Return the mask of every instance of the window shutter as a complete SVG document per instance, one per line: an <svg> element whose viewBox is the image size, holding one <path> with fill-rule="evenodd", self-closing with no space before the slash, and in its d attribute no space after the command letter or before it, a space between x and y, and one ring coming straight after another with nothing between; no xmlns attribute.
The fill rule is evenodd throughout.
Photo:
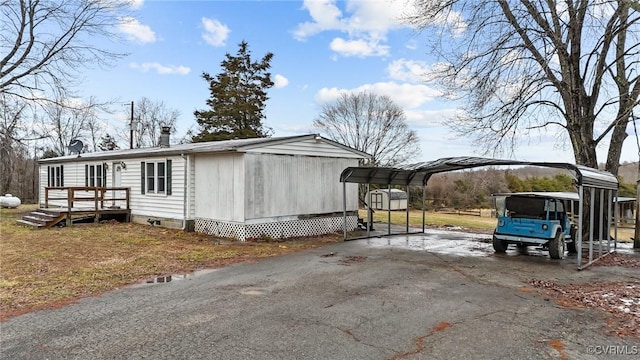
<svg viewBox="0 0 640 360"><path fill-rule="evenodd" d="M107 173L106 162L102 167L103 171L102 172L102 186L105 187L107 186L106 180L107 178Z"/></svg>
<svg viewBox="0 0 640 360"><path fill-rule="evenodd" d="M172 160L167 160L166 163L166 191L167 195L171 195L172 193Z"/></svg>
<svg viewBox="0 0 640 360"><path fill-rule="evenodd" d="M88 166L89 165L85 164L85 187L88 187L89 185L89 173Z"/></svg>
<svg viewBox="0 0 640 360"><path fill-rule="evenodd" d="M60 165L60 186L63 187L64 185L64 171L63 173L64 166L62 165Z"/></svg>
<svg viewBox="0 0 640 360"><path fill-rule="evenodd" d="M49 166L47 166L47 186L51 187L51 167Z"/></svg>
<svg viewBox="0 0 640 360"><path fill-rule="evenodd" d="M145 162L141 162L141 194L145 194L145 183L146 179L145 174L145 170L146 166Z"/></svg>

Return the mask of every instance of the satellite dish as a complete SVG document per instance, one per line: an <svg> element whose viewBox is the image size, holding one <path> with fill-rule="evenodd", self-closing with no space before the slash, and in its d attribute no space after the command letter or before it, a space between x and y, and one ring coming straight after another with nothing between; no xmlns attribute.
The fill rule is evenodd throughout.
<svg viewBox="0 0 640 360"><path fill-rule="evenodd" d="M82 141L77 139L73 139L68 146L68 149L70 153L76 153L79 155L84 147L84 145Z"/></svg>

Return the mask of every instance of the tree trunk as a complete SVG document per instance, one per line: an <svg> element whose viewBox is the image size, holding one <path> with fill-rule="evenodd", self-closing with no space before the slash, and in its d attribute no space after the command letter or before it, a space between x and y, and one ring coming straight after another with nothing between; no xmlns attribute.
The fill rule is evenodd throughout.
<svg viewBox="0 0 640 360"><path fill-rule="evenodd" d="M634 249L640 249L640 180L638 180L637 183L636 206L635 222L634 245ZM640 170L640 161L638 165L639 167L639 172Z"/></svg>

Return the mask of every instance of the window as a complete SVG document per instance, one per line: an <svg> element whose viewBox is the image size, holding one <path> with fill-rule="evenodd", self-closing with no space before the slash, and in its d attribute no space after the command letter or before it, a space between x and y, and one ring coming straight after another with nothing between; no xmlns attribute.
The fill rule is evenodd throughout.
<svg viewBox="0 0 640 360"><path fill-rule="evenodd" d="M384 209L383 200L383 194L381 193L371 193L371 200L372 204L371 205L373 209Z"/></svg>
<svg viewBox="0 0 640 360"><path fill-rule="evenodd" d="M153 162L141 162L141 194L162 194L171 195L172 191L171 188L171 170L172 160L165 160L167 161Z"/></svg>
<svg viewBox="0 0 640 360"><path fill-rule="evenodd" d="M147 180L146 185L146 189L148 193L154 193L155 191L155 185L156 181L155 172L155 163L147 163L146 166L146 174Z"/></svg>
<svg viewBox="0 0 640 360"><path fill-rule="evenodd" d="M58 166L47 166L48 177L47 182L47 186L52 187L60 187L64 186L64 181L63 164Z"/></svg>
<svg viewBox="0 0 640 360"><path fill-rule="evenodd" d="M101 164L96 164L92 165L85 165L85 186L92 187L101 187L106 186L106 167Z"/></svg>

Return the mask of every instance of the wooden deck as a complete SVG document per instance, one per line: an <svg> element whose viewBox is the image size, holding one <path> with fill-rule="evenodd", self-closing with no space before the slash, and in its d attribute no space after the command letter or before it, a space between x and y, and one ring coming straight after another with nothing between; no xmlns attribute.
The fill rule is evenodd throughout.
<svg viewBox="0 0 640 360"><path fill-rule="evenodd" d="M45 187L45 198L44 207L26 214L18 223L37 228L49 228L59 224L64 221L67 226L72 226L74 221L83 220L93 218L94 223L106 219L111 219L117 216L122 216L126 222L130 221L131 213L129 203L130 188L121 187L114 188L98 187Z"/></svg>

